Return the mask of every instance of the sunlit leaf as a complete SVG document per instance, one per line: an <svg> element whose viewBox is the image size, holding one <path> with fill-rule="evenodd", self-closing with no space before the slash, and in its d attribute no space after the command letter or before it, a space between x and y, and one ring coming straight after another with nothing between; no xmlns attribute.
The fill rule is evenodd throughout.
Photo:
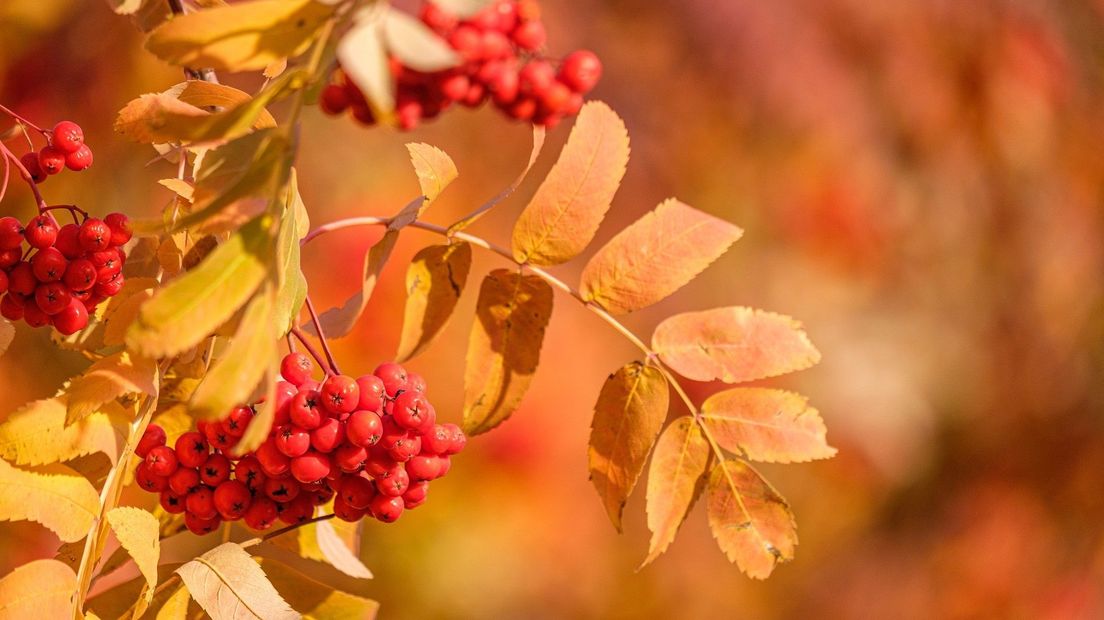
<svg viewBox="0 0 1104 620"><path fill-rule="evenodd" d="M581 253L593 239L625 172L629 154L629 139L624 123L614 111L602 102L593 101L584 105L560 157L515 224L512 241L514 258L518 261L544 266L566 262Z"/></svg>
<svg viewBox="0 0 1104 620"><path fill-rule="evenodd" d="M612 523L620 532L622 512L625 502L631 494L644 467L648 455L666 417L669 401L669 390L666 380L657 368L633 361L608 377L598 397L592 423L588 454L590 478L602 499Z"/></svg>
<svg viewBox="0 0 1104 620"><path fill-rule="evenodd" d="M157 369L155 362L151 359L131 354L125 350L95 362L85 373L73 379L67 390L67 410L66 423L71 424L83 418L99 408L104 404L126 394L143 393L151 393L156 391Z"/></svg>
<svg viewBox="0 0 1104 620"><path fill-rule="evenodd" d="M277 356L271 355L263 365L264 371L261 381L264 402L256 407L256 413L247 427L245 433L233 449L233 454L242 455L255 450L267 439L275 418L276 408L276 383L279 371Z"/></svg>
<svg viewBox="0 0 1104 620"><path fill-rule="evenodd" d="M361 579L373 579L373 574L360 559L354 549L349 548L352 542L359 542L360 536L356 533L362 523L350 523L343 521L336 522L330 521L318 522L315 527L316 542L322 557L335 568L349 576ZM337 531L340 527L342 532Z"/></svg>
<svg viewBox="0 0 1104 620"><path fill-rule="evenodd" d="M358 619L370 620L376 617L379 606L375 601L339 591L311 578L312 575L301 573L282 563L269 559L260 559L260 565L277 591L298 611L307 619L327 620L340 618L349 620Z"/></svg>
<svg viewBox="0 0 1104 620"><path fill-rule="evenodd" d="M77 587L77 578L75 573L70 567L59 561L50 559L40 559L17 567L0 580L0 620L24 620L30 618L50 619L72 617L74 604L72 599Z"/></svg>
<svg viewBox="0 0 1104 620"><path fill-rule="evenodd" d="M553 306L553 292L549 284L537 276L521 275L514 271L499 269L488 274L481 286L466 359L463 425L465 432L475 435L488 431L500 424L514 412L528 388L539 362L540 349Z"/></svg>
<svg viewBox="0 0 1104 620"><path fill-rule="evenodd" d="M118 507L107 512L106 518L121 545L133 559L148 584L145 593L145 601L147 605L152 602L154 592L158 579L158 564L160 552L159 525L157 518L147 511L133 507Z"/></svg>
<svg viewBox="0 0 1104 620"><path fill-rule="evenodd" d="M232 316L249 299L265 277L272 239L267 230L266 218L259 218L232 236L194 269L160 289L141 309L138 319L127 332L127 343L130 348L151 357L164 357L177 354L194 346Z"/></svg>
<svg viewBox="0 0 1104 620"><path fill-rule="evenodd" d="M232 408L247 400L265 373L265 365L257 362L276 356L276 337L273 319L274 291L266 286L247 306L237 331L224 352L213 364L193 395L191 402L191 412L198 419L220 419L228 415Z"/></svg>
<svg viewBox="0 0 1104 620"><path fill-rule="evenodd" d="M388 61L388 54L384 40L381 22L377 17L363 20L354 25L341 39L336 50L336 54L343 70L350 80L364 93L376 119L383 123L390 122L395 106L395 87Z"/></svg>
<svg viewBox="0 0 1104 620"><path fill-rule="evenodd" d="M463 290L471 266L472 254L470 245L463 241L446 245L435 245L424 248L414 256L406 274L406 286L407 296L400 342L396 359L402 362L422 352L441 331L452 314Z"/></svg>
<svg viewBox="0 0 1104 620"><path fill-rule="evenodd" d="M383 23L383 31L388 51L401 61L403 65L417 71L429 73L445 70L459 65L462 59L447 42L419 20L400 10L389 9L384 12Z"/></svg>
<svg viewBox="0 0 1104 620"><path fill-rule="evenodd" d="M452 159L442 150L434 146L422 143L407 143L407 148L417 175L422 193L428 201L435 200L458 175L458 171Z"/></svg>
<svg viewBox="0 0 1104 620"><path fill-rule="evenodd" d="M667 549L675 537L689 509L702 490L706 469L710 456L710 448L699 427L691 417L685 415L675 420L664 430L656 444L649 469L646 499L648 527L652 534L649 546L649 553L642 566L649 564Z"/></svg>
<svg viewBox="0 0 1104 620"><path fill-rule="evenodd" d="M335 7L310 0L256 0L249 2L176 16L153 31L145 44L148 50L167 62L181 66L206 67L226 71L261 70L277 59L299 55L303 51L319 29L332 14Z"/></svg>
<svg viewBox="0 0 1104 620"><path fill-rule="evenodd" d="M96 491L84 477L64 465L54 464L31 468L18 468L0 459L0 521L13 521L28 520L37 522L52 530L64 543L83 539L99 512L99 497Z"/></svg>
<svg viewBox="0 0 1104 620"><path fill-rule="evenodd" d="M720 380L730 384L775 376L811 367L820 361L820 354L810 341L798 322L786 316L743 307L723 307L709 310L685 313L668 318L655 329L652 341L653 347L664 363L683 376L698 381Z"/></svg>
<svg viewBox="0 0 1104 620"><path fill-rule="evenodd" d="M139 576L105 591L99 592L87 601L86 608L105 619L115 619L132 618L132 612L145 603L144 599L140 600L143 590L148 587L145 577ZM178 582L157 592L143 614L137 617L149 620L184 620L203 617L203 610L191 598L187 589L183 583ZM171 576L176 565L158 567L157 580L162 583Z"/></svg>
<svg viewBox="0 0 1104 620"><path fill-rule="evenodd" d="M261 568L242 547L235 543L225 543L185 564L176 570L193 597L214 620L224 620L248 618L267 620L298 619L302 616L292 609L272 585Z"/></svg>
<svg viewBox="0 0 1104 620"><path fill-rule="evenodd" d="M299 193L294 172L288 184L286 206L282 220L277 246L278 256L279 287L274 310L274 321L277 336L286 333L290 327L296 323L307 293L307 283L301 268L300 240L309 226L306 216L306 211Z"/></svg>
<svg viewBox="0 0 1104 620"><path fill-rule="evenodd" d="M762 388L736 388L713 394L702 405L701 414L714 439L725 449L751 460L782 463L801 462L832 457L837 451L826 442L826 428L817 410L809 406L806 397L782 390Z"/></svg>
<svg viewBox="0 0 1104 620"><path fill-rule="evenodd" d="M791 510L783 497L748 464L736 460L726 460L715 465L709 479L707 510L711 530L720 547L730 561L736 563L745 574L756 579L766 579L776 566L793 559L797 542L796 526Z"/></svg>
<svg viewBox="0 0 1104 620"><path fill-rule="evenodd" d="M98 407L96 411L71 424L66 424L66 396L59 397L33 402L9 415L0 426L0 457L19 465L37 465L66 461L89 454L102 453L114 464L128 436L128 415L117 403L109 402Z"/></svg>
<svg viewBox="0 0 1104 620"><path fill-rule="evenodd" d="M669 199L618 234L592 257L582 272L581 292L586 300L597 303L614 314L628 313L660 301L687 283L726 251L743 233L738 227L688 206L674 199Z"/></svg>

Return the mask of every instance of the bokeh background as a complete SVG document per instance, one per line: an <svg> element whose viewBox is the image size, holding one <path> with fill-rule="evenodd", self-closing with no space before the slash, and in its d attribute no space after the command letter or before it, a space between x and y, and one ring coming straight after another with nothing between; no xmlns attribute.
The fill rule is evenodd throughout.
<svg viewBox="0 0 1104 620"><path fill-rule="evenodd" d="M631 316L627 322L642 335L671 313L738 303L790 314L803 321L825 360L812 370L770 382L807 393L824 416L839 457L826 462L761 468L795 507L801 540L796 560L762 583L743 577L714 546L700 505L694 508L668 554L636 573L647 546L641 491L627 505L626 532L616 535L587 479L585 449L592 403L606 374L633 358L636 350L569 299L559 297L533 388L515 416L497 431L474 440L426 505L391 526L368 524L363 549L386 618L934 618L1104 618L1104 209L1104 2L1027 0L778 0L572 0L544 3L553 54L589 47L605 59L606 75L596 92L625 118L632 137L632 160L599 242L670 195L731 221L747 231L733 251L673 298ZM76 203L94 212L156 213L170 197L154 181L172 172L148 150L112 137L113 113L137 94L166 89L181 75L143 52L138 32L97 0L6 0L0 3L0 100L43 124L70 117L84 126L97 157L89 172L53 178L44 188L49 201ZM413 139L440 146L454 157L462 176L426 217L445 224L501 190L525 164L530 131L487 110L458 110L408 136L308 113L299 165L302 191L315 223L358 214L390 215L417 191L402 144ZM395 351L402 312L404 261L434 237L406 233L355 334L335 346L346 371L366 372ZM0 413L51 393L86 362L50 347L44 332L20 329L10 352L0 359ZM501 262L480 255L461 307L440 341L410 365L426 377L442 418L459 420L464 350L479 276ZM329 308L354 290L361 257L378 231L336 234L306 251L305 265L317 305ZM553 131L536 171L514 197L474 227L476 231L505 245L511 224L566 138L567 126ZM0 571L49 552L57 541L31 523L0 527ZM25 216L33 206L24 188L13 186L0 212ZM556 270L569 281L578 277L582 260ZM690 386L698 398L719 386ZM254 89L256 81L227 78L227 82Z"/></svg>

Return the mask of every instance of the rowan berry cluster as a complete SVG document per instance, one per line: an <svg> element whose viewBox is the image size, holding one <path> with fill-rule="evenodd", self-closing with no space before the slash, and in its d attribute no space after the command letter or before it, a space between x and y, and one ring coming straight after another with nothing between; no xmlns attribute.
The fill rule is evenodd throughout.
<svg viewBox="0 0 1104 620"><path fill-rule="evenodd" d="M123 267L126 257L123 247L132 237L130 222L124 214L114 212L102 220L90 217L73 207L57 207L70 209L76 219L78 212L83 218L83 222L60 226L49 211L41 212L24 225L17 219L9 216L0 219L0 315L12 321L23 320L32 327L51 325L64 335L70 335L84 328L98 305L118 293L124 284Z"/></svg>
<svg viewBox="0 0 1104 620"><path fill-rule="evenodd" d="M602 64L594 52L579 50L567 55L558 65L539 54L546 41L546 33L536 0L498 0L470 18L465 20L428 1L421 10L421 20L446 40L462 59L461 67L434 73L424 73L405 66L395 58L390 59L391 72L397 84L395 113L398 126L405 130L414 129L421 121L434 118L454 103L475 108L489 100L509 117L547 127L555 126L563 117L577 114L583 103L583 96L595 87L601 76ZM336 115L349 110L354 118L365 125L372 126L376 120L362 92L339 69L321 95L320 106L327 114Z"/></svg>
<svg viewBox="0 0 1104 620"><path fill-rule="evenodd" d="M81 171L91 166L93 162L93 154L89 146L84 143L83 129L73 121L61 121L50 131L46 133L48 144L37 152L28 152L19 159L35 183L42 183L51 175L57 174L65 168L75 171Z"/></svg>
<svg viewBox="0 0 1104 620"><path fill-rule="evenodd" d="M235 456L232 449L244 434L256 410L240 406L219 422L197 424L199 430L182 434L173 447L167 447L165 430L151 423L135 450L143 460L137 467L135 479L144 490L159 493L162 508L172 514L184 513L186 528L199 535L214 531L222 521L242 520L251 528L264 531L278 520L290 525L311 519L316 508L332 500L336 517L354 522L368 515L387 523L396 521L404 510L420 506L427 497L429 482L445 475L451 466L450 456L462 451L467 439L455 424L437 424L434 408L427 399L425 379L395 363L383 363L371 374L357 378L329 373L321 383L313 379L314 363L302 353L290 353L281 362L282 381L277 384L275 420L268 439L253 453Z"/></svg>

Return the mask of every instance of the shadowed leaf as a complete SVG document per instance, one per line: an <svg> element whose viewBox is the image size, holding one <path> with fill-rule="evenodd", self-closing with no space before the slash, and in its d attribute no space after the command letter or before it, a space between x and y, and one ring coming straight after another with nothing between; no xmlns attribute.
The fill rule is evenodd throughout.
<svg viewBox="0 0 1104 620"><path fill-rule="evenodd" d="M14 326L6 319L0 319L0 355L4 354L10 345L14 338L15 332Z"/></svg>
<svg viewBox="0 0 1104 620"><path fill-rule="evenodd" d="M826 428L816 409L809 407L807 399L801 395L782 390L762 388L736 388L713 394L702 405L702 417L714 438L721 447L751 460L783 463L800 462L833 457L837 451L826 443Z"/></svg>
<svg viewBox="0 0 1104 620"><path fill-rule="evenodd" d="M648 555L640 567L650 563L666 550L674 539L689 509L702 490L705 472L710 456L710 448L700 429L691 417L683 416L673 421L660 436L655 448L649 470L646 500L648 529L652 532Z"/></svg>
<svg viewBox="0 0 1104 620"><path fill-rule="evenodd" d="M61 562L50 559L41 559L19 566L0 580L0 620L23 620L29 618L49 619L71 617L73 612L73 595L77 588L77 579L73 569Z"/></svg>
<svg viewBox="0 0 1104 620"><path fill-rule="evenodd" d="M406 274L406 286L407 294L402 331L396 359L401 362L415 356L424 350L444 327L454 310L466 283L472 259L471 246L463 241L446 245L435 245L424 248L414 256Z"/></svg>
<svg viewBox="0 0 1104 620"><path fill-rule="evenodd" d="M797 543L796 526L788 504L759 473L744 462L733 460L726 460L714 466L708 485L708 519L713 535L729 560L737 564L744 573L755 579L766 579L777 565L792 560Z"/></svg>
<svg viewBox="0 0 1104 620"><path fill-rule="evenodd" d="M0 521L13 521L28 520L37 522L52 530L64 542L73 542L85 536L99 512L99 496L86 478L66 466L55 464L32 468L17 468L0 459Z"/></svg>
<svg viewBox="0 0 1104 620"><path fill-rule="evenodd" d="M338 618L371 620L376 617L379 606L378 602L337 590L311 578L311 576L297 571L287 565L271 559L261 559L260 564L277 591L298 611L307 619L329 620Z"/></svg>
<svg viewBox="0 0 1104 620"><path fill-rule="evenodd" d="M145 590L145 601L147 605L152 602L154 591L158 581L158 566L160 550L159 525L157 518L147 511L133 507L119 507L109 511L106 517L118 541L133 559L149 586Z"/></svg>

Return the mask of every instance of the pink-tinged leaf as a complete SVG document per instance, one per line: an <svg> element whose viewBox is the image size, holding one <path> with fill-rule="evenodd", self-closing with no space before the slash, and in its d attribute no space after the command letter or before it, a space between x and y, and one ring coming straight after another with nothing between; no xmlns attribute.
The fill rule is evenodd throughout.
<svg viewBox="0 0 1104 620"><path fill-rule="evenodd" d="M723 307L709 310L685 313L668 318L656 328L651 345L666 365L687 378L700 381L720 380L730 384L776 376L808 368L820 361L820 354L810 341L798 322L787 316L741 307Z"/></svg>
<svg viewBox="0 0 1104 620"><path fill-rule="evenodd" d="M605 103L593 101L584 105L560 157L516 223L512 238L513 253L516 260L542 266L561 264L580 254L591 241L607 211L625 172L629 155L629 139L623 120Z"/></svg>
<svg viewBox="0 0 1104 620"><path fill-rule="evenodd" d="M592 257L583 271L581 291L586 301L593 301L614 314L628 313L658 302L686 284L726 251L742 234L742 230L727 222L688 206L675 199L669 199L618 234Z"/></svg>
<svg viewBox="0 0 1104 620"><path fill-rule="evenodd" d="M621 532L623 505L631 494L644 467L648 455L666 417L669 401L669 390L666 380L658 369L639 362L633 362L621 368L607 379L599 395L592 424L588 453L590 478L602 499L613 525Z"/></svg>
<svg viewBox="0 0 1104 620"><path fill-rule="evenodd" d="M533 144L527 165L511 185L489 200L474 211L457 221L449 227L447 234L451 237L469 226L503 200L509 196L521 185L542 151L546 136L546 131L544 127L537 125L533 125Z"/></svg>
<svg viewBox="0 0 1104 620"><path fill-rule="evenodd" d="M528 388L539 362L540 349L553 306L553 292L549 284L539 277L519 274L512 270L500 269L492 272L483 280L479 296L466 359L465 384L464 430L470 435L484 433L496 427L514 412Z"/></svg>
<svg viewBox="0 0 1104 620"><path fill-rule="evenodd" d="M646 499L648 528L652 533L649 548L649 554L640 567L649 564L667 549L674 539L691 506L702 490L706 469L710 456L710 448L700 429L691 417L683 416L672 422L660 436L655 448L649 470Z"/></svg>
<svg viewBox="0 0 1104 620"><path fill-rule="evenodd" d="M737 564L744 573L755 579L766 579L776 566L793 559L797 542L796 526L793 515L785 499L748 464L735 460L726 460L714 466L708 485L708 519L714 537L729 560Z"/></svg>
<svg viewBox="0 0 1104 620"><path fill-rule="evenodd" d="M396 358L399 362L415 356L425 349L444 327L452 314L463 290L470 269L472 257L471 246L463 241L446 245L435 245L424 248L415 255L408 269L406 277L407 296L400 342Z"/></svg>
<svg viewBox="0 0 1104 620"><path fill-rule="evenodd" d="M782 390L763 388L736 388L714 394L703 403L701 415L711 434L720 446L749 460L781 463L802 462L833 457L837 450L827 445L825 425L816 409L809 407L807 399L801 395Z"/></svg>
<svg viewBox="0 0 1104 620"><path fill-rule="evenodd" d="M37 618L46 619L72 617L74 609L73 595L77 588L77 579L73 569L59 561L50 559L34 560L17 567L0 580L0 618L15 620L23 618Z"/></svg>

